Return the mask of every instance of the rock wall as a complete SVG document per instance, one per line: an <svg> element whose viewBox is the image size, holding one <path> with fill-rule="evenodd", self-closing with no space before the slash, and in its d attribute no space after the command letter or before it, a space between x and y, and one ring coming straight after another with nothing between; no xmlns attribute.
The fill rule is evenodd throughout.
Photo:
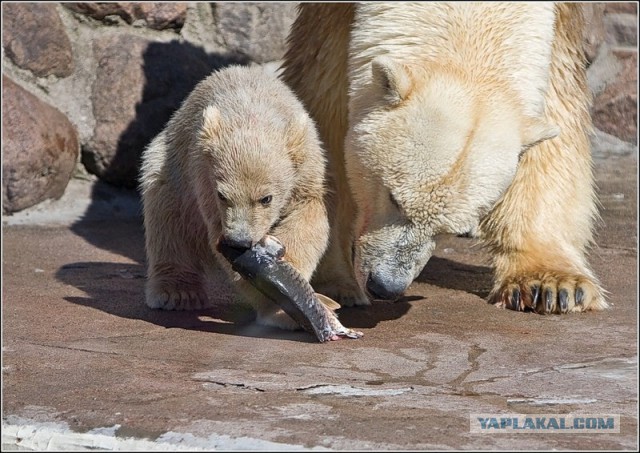
<svg viewBox="0 0 640 453"><path fill-rule="evenodd" d="M48 199L60 197L73 173L89 173L114 185L135 189L141 153L145 146L164 126L171 115L196 84L213 70L231 64L266 64L281 59L285 49L285 39L296 12L296 3L2 3L3 24L2 36L3 56L3 213L12 213Z"/></svg>
<svg viewBox="0 0 640 453"><path fill-rule="evenodd" d="M2 3L3 87L2 119L3 159L3 213L16 212L50 198L60 198L71 176L90 173L113 185L135 189L141 151L163 127L195 84L215 69L231 64L267 64L275 67L284 54L286 34L295 17L296 3L16 3ZM589 82L594 95L593 117L597 128L594 152L605 154L614 149L627 154L637 143L637 3L584 3L589 25L585 33L585 48L589 62Z"/></svg>

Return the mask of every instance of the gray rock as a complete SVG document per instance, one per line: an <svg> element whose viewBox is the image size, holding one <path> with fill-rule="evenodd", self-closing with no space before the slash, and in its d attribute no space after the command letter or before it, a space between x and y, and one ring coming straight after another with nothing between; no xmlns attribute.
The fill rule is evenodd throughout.
<svg viewBox="0 0 640 453"><path fill-rule="evenodd" d="M116 187L101 181L95 178L88 180L73 177L69 182L62 197L55 200L47 200L31 207L12 214L3 219L3 225L65 225L70 226L82 222L125 220L135 220L141 218L142 209L139 195L135 191Z"/></svg>
<svg viewBox="0 0 640 453"><path fill-rule="evenodd" d="M185 22L187 6L187 3L136 3L140 18L146 21L148 27L153 29L160 30L170 28L181 28Z"/></svg>
<svg viewBox="0 0 640 453"><path fill-rule="evenodd" d="M230 50L246 56L256 63L263 63L280 59L283 57L285 50L286 38L296 15L296 3L247 3L221 2L215 4L214 16L220 33L224 42Z"/></svg>
<svg viewBox="0 0 640 453"><path fill-rule="evenodd" d="M53 75L60 77L65 77L71 74L74 66L70 41L66 33L54 3L2 3L3 20L3 47L8 57L19 67L30 71L38 77Z"/></svg>
<svg viewBox="0 0 640 453"><path fill-rule="evenodd" d="M617 75L615 79L608 83L605 89L595 97L592 109L593 122L596 127L625 141L637 143L637 52L628 54L630 55L622 61L623 68Z"/></svg>
<svg viewBox="0 0 640 453"><path fill-rule="evenodd" d="M638 15L638 3L634 1L635 2L609 2L605 3L605 14L614 13L625 13Z"/></svg>
<svg viewBox="0 0 640 453"><path fill-rule="evenodd" d="M63 3L62 6L74 12L89 16L97 20L101 20L110 15L117 15L126 20L131 20L131 15L129 9L125 5L127 4L112 2L88 3L77 3Z"/></svg>
<svg viewBox="0 0 640 453"><path fill-rule="evenodd" d="M43 102L3 75L2 102L3 177L2 184L3 209L5 213L15 212L34 205L46 199L56 199L62 196L74 170L79 152L79 143L76 131L65 115L53 107Z"/></svg>
<svg viewBox="0 0 640 453"><path fill-rule="evenodd" d="M597 57L589 67L587 71L587 77L588 85L592 93L596 96L602 92L606 87L610 83L615 79L622 69L623 65L613 53L611 48L608 44L604 43L600 46Z"/></svg>
<svg viewBox="0 0 640 453"><path fill-rule="evenodd" d="M181 28L185 21L187 7L186 3L137 2L122 2L106 3L64 3L63 5L70 10L93 18L94 19L109 22L109 16L117 16L123 19L126 23L130 24L143 23L150 28L158 30L169 28Z"/></svg>
<svg viewBox="0 0 640 453"><path fill-rule="evenodd" d="M591 143L592 155L597 158L606 158L612 156L620 156L633 154L638 152L638 147L631 143L623 141L612 135L606 133L596 128L594 133L591 137Z"/></svg>
<svg viewBox="0 0 640 453"><path fill-rule="evenodd" d="M604 22L606 33L606 41L612 45L618 45L637 46L637 35L638 19L637 15L616 13L605 15Z"/></svg>
<svg viewBox="0 0 640 453"><path fill-rule="evenodd" d="M115 185L132 188L137 186L140 156L144 148L164 127L172 114L197 83L215 69L237 61L222 55L207 54L202 49L182 41L159 42L133 35L104 35L94 43L94 53L97 64L97 75L92 87L93 108L96 124L93 137L83 146L82 161L88 171Z"/></svg>
<svg viewBox="0 0 640 453"><path fill-rule="evenodd" d="M195 45L203 47L207 52L228 53L228 49L219 30L216 18L214 17L215 3L197 3L191 3L187 9L185 23L180 32L181 37Z"/></svg>

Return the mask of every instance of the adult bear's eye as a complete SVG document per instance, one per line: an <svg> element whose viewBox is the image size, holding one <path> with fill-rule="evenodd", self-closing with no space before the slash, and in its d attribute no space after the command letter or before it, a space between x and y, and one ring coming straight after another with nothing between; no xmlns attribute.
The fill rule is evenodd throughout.
<svg viewBox="0 0 640 453"><path fill-rule="evenodd" d="M272 198L271 194L260 199L259 202L264 206L266 206L270 204L272 200Z"/></svg>
<svg viewBox="0 0 640 453"><path fill-rule="evenodd" d="M223 202L227 202L227 198L219 191L217 193L219 199Z"/></svg>

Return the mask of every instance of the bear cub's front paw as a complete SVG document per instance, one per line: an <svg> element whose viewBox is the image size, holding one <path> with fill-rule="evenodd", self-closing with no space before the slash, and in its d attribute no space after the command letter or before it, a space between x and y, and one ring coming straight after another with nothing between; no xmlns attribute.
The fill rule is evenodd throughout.
<svg viewBox="0 0 640 453"><path fill-rule="evenodd" d="M146 304L150 307L156 309L183 311L181 310L197 310L206 308L210 306L208 298L205 292L200 288L193 288L189 289L185 288L180 289L176 288L165 287L161 288L146 289Z"/></svg>

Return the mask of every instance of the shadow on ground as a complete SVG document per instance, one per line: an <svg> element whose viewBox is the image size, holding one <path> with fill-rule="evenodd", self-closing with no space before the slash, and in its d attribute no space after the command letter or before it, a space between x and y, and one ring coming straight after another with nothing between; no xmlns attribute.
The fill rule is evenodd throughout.
<svg viewBox="0 0 640 453"><path fill-rule="evenodd" d="M233 335L286 339L294 341L315 341L306 332L290 332L259 326L254 323L255 315L251 308L233 302L230 288L222 271L210 276L209 295L213 305L210 309L187 312L152 310L144 304L144 287L146 275L143 226L139 217L127 221L121 220L109 222L85 219L73 226L73 231L91 244L103 250L107 250L133 262L124 262L119 258L113 262L76 262L67 264L59 268L56 274L57 280L82 290L88 297L64 297L68 302L92 308L122 318L140 320L166 328L176 328ZM491 280L491 270L487 267L470 265L434 255L416 281L440 288L466 292L484 299L487 295ZM370 307L343 307L338 312L340 319L345 326L358 329L375 328L379 323L401 318L409 312L413 303L430 304L429 293L405 295L397 301L373 301Z"/></svg>
<svg viewBox="0 0 640 453"><path fill-rule="evenodd" d="M417 282L430 284L445 289L451 289L466 292L477 296L483 299L487 298L491 289L492 277L492 269L489 267L472 265L436 256L433 255L421 273L416 280Z"/></svg>
<svg viewBox="0 0 640 453"><path fill-rule="evenodd" d="M82 290L88 297L64 297L65 300L74 304L92 308L122 318L140 320L166 328L175 328L232 335L274 338L311 342L316 341L306 332L289 332L278 329L259 326L255 323L255 315L252 309L248 306L233 302L229 292L219 293L210 299L214 301L212 307L204 310L186 311L172 311L154 310L144 305L145 268L139 264L99 262L77 262L62 266L55 275L58 280ZM399 318L406 314L411 307L410 302L422 298L409 296L395 302L375 302L369 307L345 307L338 311L342 323L353 328L372 328L381 322Z"/></svg>
<svg viewBox="0 0 640 453"><path fill-rule="evenodd" d="M315 341L310 335L304 332L288 332L278 329L259 326L254 323L255 315L251 308L233 301L229 284L225 281L225 274L221 271L210 276L208 291L213 307L203 310L182 312L154 310L144 305L144 288L146 273L144 262L144 231L139 219L106 223L102 221L85 221L73 226L73 231L91 244L124 257L134 262L124 262L120 259L109 262L94 262L88 261L69 263L59 268L56 273L56 279L83 291L87 297L64 297L68 302L102 311L121 318L140 320L166 328L176 328L233 335L287 339L295 341ZM401 318L411 307L411 301L422 298L418 296L407 296L393 303L376 301L369 307L344 307L338 311L342 323L353 328L372 328L381 322Z"/></svg>

